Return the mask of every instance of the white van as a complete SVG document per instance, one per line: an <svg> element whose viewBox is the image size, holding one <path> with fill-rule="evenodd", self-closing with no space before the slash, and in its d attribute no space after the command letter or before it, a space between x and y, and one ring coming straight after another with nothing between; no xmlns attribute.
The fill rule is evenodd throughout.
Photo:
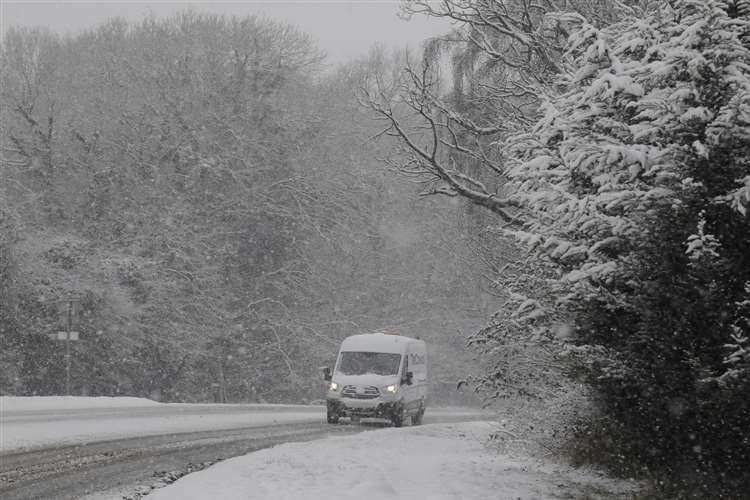
<svg viewBox="0 0 750 500"><path fill-rule="evenodd" d="M340 417L350 417L354 422L363 416L390 419L395 427L402 427L405 417L411 417L412 424L419 425L426 409L428 392L428 377L426 345L424 341L389 333L374 333L350 336L343 341L332 374L329 368L324 368L324 379L329 382L326 399L327 403L327 422L337 423Z"/></svg>

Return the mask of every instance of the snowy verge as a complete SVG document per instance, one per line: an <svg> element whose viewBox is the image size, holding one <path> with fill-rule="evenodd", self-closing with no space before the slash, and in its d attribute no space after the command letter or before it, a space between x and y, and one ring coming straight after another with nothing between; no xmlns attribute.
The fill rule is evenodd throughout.
<svg viewBox="0 0 750 500"><path fill-rule="evenodd" d="M172 433L209 431L259 426L323 422L325 418L324 407L299 405L228 405L164 404L141 398L77 397L1 397L0 402L0 453L43 447L82 444L112 439L118 439Z"/></svg>
<svg viewBox="0 0 750 500"><path fill-rule="evenodd" d="M259 409L278 409L315 408L323 405L307 404L246 403L230 404L202 403L161 403L146 398L134 397L109 397L105 396L95 397L73 396L0 396L0 412L10 413L14 412L37 411L113 408L133 408L163 406L180 407L210 407L214 408L221 407L251 407Z"/></svg>
<svg viewBox="0 0 750 500"><path fill-rule="evenodd" d="M5 412L34 411L56 410L102 408L110 408L155 406L161 404L145 398L131 397L90 397L68 396L36 396L32 397L12 396L0 396L0 411Z"/></svg>
<svg viewBox="0 0 750 500"><path fill-rule="evenodd" d="M611 479L591 471L582 471L565 466L532 460L511 459L486 446L490 432L497 429L497 424L490 422L468 422L383 429L354 435L300 443L289 443L221 462L205 470L191 474L162 489L156 490L148 496L149 500L180 500L218 498L225 500L278 499L352 499L363 500L427 498L437 500L460 499L465 500L555 498L632 498L637 489L636 483Z"/></svg>

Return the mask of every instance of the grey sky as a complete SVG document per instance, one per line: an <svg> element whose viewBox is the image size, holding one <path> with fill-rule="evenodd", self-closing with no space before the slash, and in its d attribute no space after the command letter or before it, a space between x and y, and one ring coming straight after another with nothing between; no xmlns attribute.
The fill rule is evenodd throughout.
<svg viewBox="0 0 750 500"><path fill-rule="evenodd" d="M365 53L374 43L381 43L387 46L409 46L416 47L426 38L443 33L450 29L450 25L444 22L419 16L408 21L398 18L399 6L398 1L242 1L228 2L118 1L16 1L0 0L0 23L3 33L10 26L45 26L56 32L72 34L96 25L111 17L119 16L131 20L138 20L151 13L161 17L189 8L197 11L240 16L259 14L291 23L317 38L321 47L328 53L330 62L340 62Z"/></svg>

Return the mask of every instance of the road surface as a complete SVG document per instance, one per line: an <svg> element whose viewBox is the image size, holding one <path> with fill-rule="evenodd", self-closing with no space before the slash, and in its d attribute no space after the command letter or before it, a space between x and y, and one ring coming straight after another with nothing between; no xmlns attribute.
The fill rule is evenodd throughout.
<svg viewBox="0 0 750 500"><path fill-rule="evenodd" d="M138 499L154 486L165 485L182 475L205 467L221 460L290 441L305 441L381 428L382 424L350 425L346 423L335 425L325 424L325 408L300 406L283 408L246 405L163 405L143 408L118 408L19 412L2 415L3 434L10 440L12 433L37 429L39 433L56 429L95 429L105 425L116 434L119 427L136 434L140 422L150 435L103 440L97 439L95 434L88 438L75 437L76 443L37 446L31 449L9 450L0 453L0 498L8 500L21 499ZM461 421L487 418L486 414L471 410L431 409L425 416L425 423ZM197 420L212 430L184 431L186 424ZM244 419L253 424L237 425Z"/></svg>

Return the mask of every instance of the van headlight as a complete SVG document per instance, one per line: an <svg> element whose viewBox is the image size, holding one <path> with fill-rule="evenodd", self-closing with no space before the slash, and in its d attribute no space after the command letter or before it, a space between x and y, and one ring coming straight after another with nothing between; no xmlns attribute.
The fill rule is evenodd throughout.
<svg viewBox="0 0 750 500"><path fill-rule="evenodd" d="M329 387L329 391L333 391L334 392L338 390L339 386L338 384L334 382L330 382Z"/></svg>
<svg viewBox="0 0 750 500"><path fill-rule="evenodd" d="M398 388L396 385L390 385L386 387L385 391L388 393L393 394L397 392Z"/></svg>

